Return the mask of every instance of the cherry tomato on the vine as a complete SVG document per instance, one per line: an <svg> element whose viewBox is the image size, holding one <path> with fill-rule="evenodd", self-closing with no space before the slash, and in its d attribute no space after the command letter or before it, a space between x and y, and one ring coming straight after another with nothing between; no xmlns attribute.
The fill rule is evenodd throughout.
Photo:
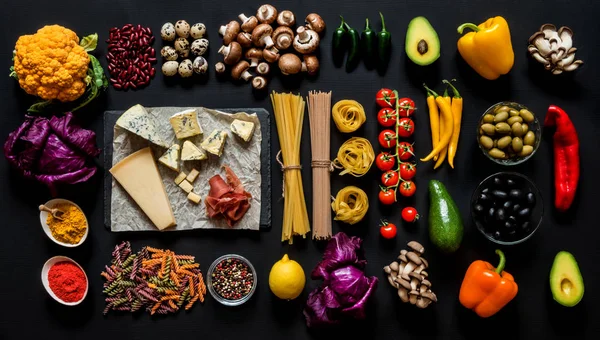
<svg viewBox="0 0 600 340"><path fill-rule="evenodd" d="M380 232L381 236L387 239L391 239L395 237L397 233L397 228L395 225L384 220L382 220L381 223L380 228Z"/></svg>
<svg viewBox="0 0 600 340"><path fill-rule="evenodd" d="M415 104L413 100L409 98L402 98L398 99L398 113L399 117L411 117L414 113L415 108Z"/></svg>
<svg viewBox="0 0 600 340"><path fill-rule="evenodd" d="M400 177L404 180L411 180L416 174L416 165L411 163L404 163L400 164Z"/></svg>
<svg viewBox="0 0 600 340"><path fill-rule="evenodd" d="M411 207L405 207L402 211L401 215L403 220L410 223L417 221L420 217L415 208Z"/></svg>
<svg viewBox="0 0 600 340"><path fill-rule="evenodd" d="M399 191L402 196L409 197L413 196L416 190L416 186L414 182L410 181L403 181L399 186Z"/></svg>
<svg viewBox="0 0 600 340"><path fill-rule="evenodd" d="M396 99L397 99L393 91L393 90L386 88L382 88L377 92L376 97L376 102L379 107L387 107L391 108L395 107Z"/></svg>
<svg viewBox="0 0 600 340"><path fill-rule="evenodd" d="M383 185L387 187L394 187L398 184L399 180L399 175L397 171L395 170L389 170L382 174L381 180Z"/></svg>
<svg viewBox="0 0 600 340"><path fill-rule="evenodd" d="M407 142L400 142L398 145L398 153L400 160L405 161L410 159L414 156L414 152L413 145Z"/></svg>
<svg viewBox="0 0 600 340"><path fill-rule="evenodd" d="M376 166L382 171L386 171L390 170L394 167L395 163L395 157L390 154L390 153L386 152L382 152L377 156L376 161Z"/></svg>
<svg viewBox="0 0 600 340"><path fill-rule="evenodd" d="M380 192L379 193L379 198L380 202L386 205L390 205L396 202L396 197L395 190L386 188L381 188Z"/></svg>
<svg viewBox="0 0 600 340"><path fill-rule="evenodd" d="M383 148L391 148L395 147L397 139L396 133L393 130L387 129L382 131L379 135L378 140L380 144Z"/></svg>
<svg viewBox="0 0 600 340"><path fill-rule="evenodd" d="M401 137L406 138L411 136L414 132L414 123L412 119L408 118L401 118L398 122L398 135Z"/></svg>
<svg viewBox="0 0 600 340"><path fill-rule="evenodd" d="M397 117L396 111L391 108L387 107L386 107L384 108L383 108L378 112L377 119L380 125L384 127L390 127L395 125L396 123Z"/></svg>

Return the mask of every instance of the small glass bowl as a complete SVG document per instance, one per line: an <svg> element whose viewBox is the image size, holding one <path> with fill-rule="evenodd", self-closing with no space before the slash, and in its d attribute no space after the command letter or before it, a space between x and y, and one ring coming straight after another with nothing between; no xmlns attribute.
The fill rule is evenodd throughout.
<svg viewBox="0 0 600 340"><path fill-rule="evenodd" d="M528 123L529 131L534 132L536 140L534 144L532 153L527 156L521 157L516 156L511 158L503 159L497 159L489 155L488 150L481 145L480 138L482 134L480 127L484 124L483 120L486 114L494 114L494 110L502 106L507 106L518 111L525 109L533 113L533 112L526 107L518 103L514 102L505 101L493 105L484 112L479 121L476 134L477 138L477 142L480 149L486 157L496 163L507 166L511 166L520 164L526 161L535 154L540 144L541 138L541 127L536 115L534 113L534 122Z"/></svg>
<svg viewBox="0 0 600 340"><path fill-rule="evenodd" d="M233 254L228 254L222 256L218 258L213 262L209 268L207 275L207 285L208 290L213 298L220 303L227 306L238 306L244 303L249 300L256 291L257 283L257 278L256 271L251 262L244 257L239 255ZM212 282L212 275L215 270L217 265L221 262L227 259L233 259L231 258L239 260L245 263L248 267L253 275L253 284L251 289L249 293L245 296L239 299L235 300L226 299L220 295L214 290Z"/></svg>
<svg viewBox="0 0 600 340"><path fill-rule="evenodd" d="M492 175L483 180L478 186L474 192L471 199L471 213L472 219L480 232L489 240L497 244L504 245L515 245L523 242L530 238L539 228L542 222L542 218L544 213L543 200L540 192L533 182L527 176L514 172L500 172ZM531 228L528 234L519 239L505 240L496 239L487 231L483 224L485 223L482 217L477 215L474 207L483 189L491 187L495 178L499 178L503 180L516 179L523 182L524 185L518 189L525 189L532 192L535 196L536 203L531 213L529 222L535 227Z"/></svg>

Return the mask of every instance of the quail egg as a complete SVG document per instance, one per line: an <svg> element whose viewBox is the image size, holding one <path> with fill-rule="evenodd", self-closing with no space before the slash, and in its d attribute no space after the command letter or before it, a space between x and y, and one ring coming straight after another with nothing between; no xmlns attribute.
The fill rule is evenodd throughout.
<svg viewBox="0 0 600 340"><path fill-rule="evenodd" d="M196 57L193 63L193 71L197 74L204 74L207 72L208 68L208 64L206 60L206 59L201 56L197 56L199 57Z"/></svg>
<svg viewBox="0 0 600 340"><path fill-rule="evenodd" d="M204 38L200 38L202 39L197 39L192 42L191 47L191 51L194 55L199 56L201 56L205 54L207 50L209 45L209 41Z"/></svg>
<svg viewBox="0 0 600 340"><path fill-rule="evenodd" d="M176 34L180 37L187 38L189 37L190 29L190 25L184 20L180 20L175 23L175 28Z"/></svg>
<svg viewBox="0 0 600 340"><path fill-rule="evenodd" d="M205 35L206 31L206 26L202 23L197 23L193 25L190 30L190 35L195 39L199 39L203 37Z"/></svg>
<svg viewBox="0 0 600 340"><path fill-rule="evenodd" d="M168 46L164 46L161 50L161 55L165 60L169 61L173 61L177 60L178 56L178 54L174 47Z"/></svg>
<svg viewBox="0 0 600 340"><path fill-rule="evenodd" d="M162 66L162 73L166 76L174 76L176 73L177 75L179 63L176 61L166 61Z"/></svg>
<svg viewBox="0 0 600 340"><path fill-rule="evenodd" d="M192 61L188 59L184 59L179 65L178 70L178 72L181 77L185 78L189 77L193 75L193 66Z"/></svg>
<svg viewBox="0 0 600 340"><path fill-rule="evenodd" d="M182 58L187 58L189 55L190 49L190 45L187 39L182 37L180 37L175 40L174 45L175 49Z"/></svg>
<svg viewBox="0 0 600 340"><path fill-rule="evenodd" d="M173 24L169 22L168 22L164 24L163 25L161 29L161 36L163 40L167 41L171 41L175 40L176 36L176 33L175 28Z"/></svg>

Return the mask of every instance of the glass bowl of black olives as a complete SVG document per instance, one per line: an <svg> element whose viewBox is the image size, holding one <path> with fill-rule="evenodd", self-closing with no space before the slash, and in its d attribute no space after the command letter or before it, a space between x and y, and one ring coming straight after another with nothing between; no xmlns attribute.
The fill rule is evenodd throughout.
<svg viewBox="0 0 600 340"><path fill-rule="evenodd" d="M541 224L543 213L543 203L541 195L534 183L524 175L513 172L499 172L488 177L481 182L473 194L471 201L471 214L474 222L481 233L492 242L503 245L513 245L523 242L532 236Z"/></svg>

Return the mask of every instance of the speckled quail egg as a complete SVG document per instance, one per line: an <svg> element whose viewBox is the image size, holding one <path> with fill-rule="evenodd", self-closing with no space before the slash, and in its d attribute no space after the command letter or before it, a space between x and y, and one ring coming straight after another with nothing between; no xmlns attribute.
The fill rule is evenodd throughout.
<svg viewBox="0 0 600 340"><path fill-rule="evenodd" d="M190 25L184 20L180 20L175 23L175 30L178 36L180 37L187 38L189 37L190 29Z"/></svg>
<svg viewBox="0 0 600 340"><path fill-rule="evenodd" d="M206 26L202 23L197 23L193 25L190 30L190 35L195 39L199 39L203 37L206 33Z"/></svg>
<svg viewBox="0 0 600 340"><path fill-rule="evenodd" d="M162 73L166 76L174 76L176 73L177 75L179 63L176 61L166 61L162 66Z"/></svg>
<svg viewBox="0 0 600 340"><path fill-rule="evenodd" d="M187 39L182 37L180 37L175 40L174 45L175 49L182 58L187 58L189 55L190 49L190 45Z"/></svg>
<svg viewBox="0 0 600 340"><path fill-rule="evenodd" d="M190 48L192 53L197 56L201 56L205 54L207 50L209 45L209 41L204 38L200 38L202 39L197 39L193 41Z"/></svg>
<svg viewBox="0 0 600 340"><path fill-rule="evenodd" d="M184 78L185 78L189 77L193 75L193 65L192 61L188 59L184 59L179 65L178 70L179 75Z"/></svg>
<svg viewBox="0 0 600 340"><path fill-rule="evenodd" d="M173 47L169 46L164 46L161 50L161 55L165 60L169 61L173 61L177 60L178 56L178 52Z"/></svg>
<svg viewBox="0 0 600 340"><path fill-rule="evenodd" d="M173 24L169 22L168 22L164 24L163 25L161 29L161 36L163 40L167 41L171 41L175 40L176 36L176 33L175 28Z"/></svg>
<svg viewBox="0 0 600 340"><path fill-rule="evenodd" d="M208 68L208 64L205 58L204 58L200 56L196 57L193 63L193 71L197 74L204 74L207 72Z"/></svg>

